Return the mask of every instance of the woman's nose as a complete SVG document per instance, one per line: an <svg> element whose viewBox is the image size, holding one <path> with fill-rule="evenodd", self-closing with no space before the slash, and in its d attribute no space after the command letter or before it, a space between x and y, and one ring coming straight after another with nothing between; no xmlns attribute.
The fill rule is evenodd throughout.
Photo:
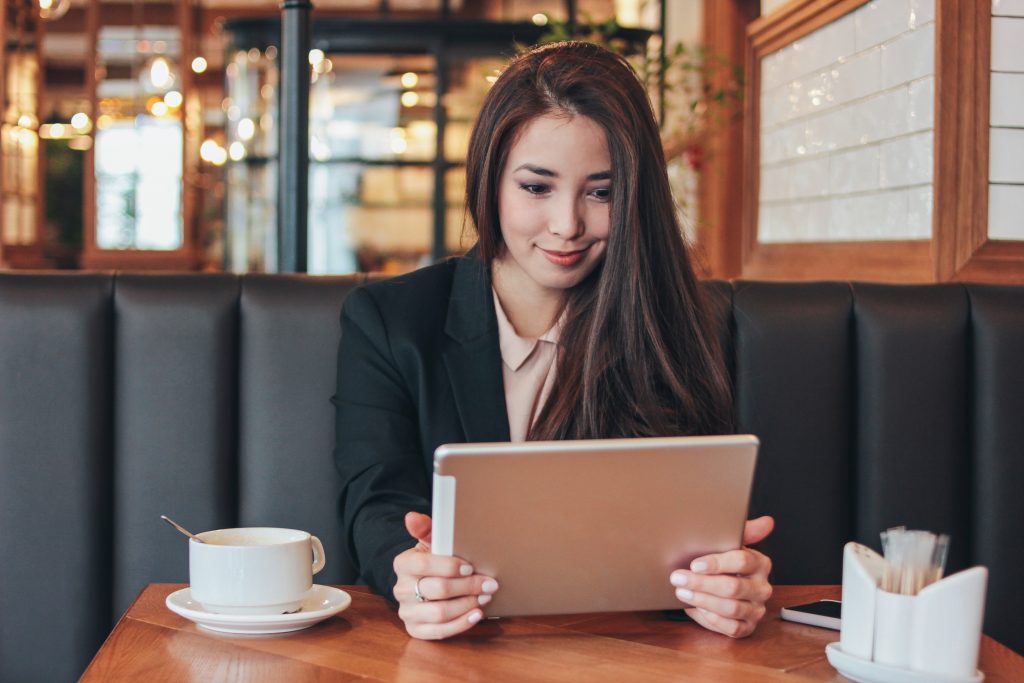
<svg viewBox="0 0 1024 683"><path fill-rule="evenodd" d="M585 230L584 214L580 205L580 200L573 199L560 204L554 208L548 222L548 231L552 234L567 240L575 238L583 234Z"/></svg>

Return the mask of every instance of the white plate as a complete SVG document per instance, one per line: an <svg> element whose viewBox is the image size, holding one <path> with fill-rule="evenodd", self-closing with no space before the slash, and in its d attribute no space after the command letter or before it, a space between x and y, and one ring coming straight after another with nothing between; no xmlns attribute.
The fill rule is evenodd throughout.
<svg viewBox="0 0 1024 683"><path fill-rule="evenodd" d="M263 615L233 615L208 612L197 602L192 599L190 587L171 593L166 599L166 606L172 611L206 629L225 633L246 634L268 634L289 632L304 629L345 610L351 603L351 596L344 591L330 586L314 585L302 601L300 610L295 613Z"/></svg>
<svg viewBox="0 0 1024 683"><path fill-rule="evenodd" d="M844 676L858 683L981 683L984 679L984 674L979 671L973 676L965 678L944 676L933 673L927 673L880 664L851 655L842 651L838 641L826 645L826 653L829 663Z"/></svg>

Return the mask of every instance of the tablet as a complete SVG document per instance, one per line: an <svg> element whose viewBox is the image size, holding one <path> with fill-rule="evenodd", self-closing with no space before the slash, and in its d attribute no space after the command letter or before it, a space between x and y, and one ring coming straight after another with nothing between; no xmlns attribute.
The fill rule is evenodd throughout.
<svg viewBox="0 0 1024 683"><path fill-rule="evenodd" d="M435 451L432 552L461 557L473 565L476 572L496 578L501 588L484 610L486 616L502 616L669 609L681 607L668 576L701 555L739 548L748 509L758 445L754 435L442 445Z"/></svg>

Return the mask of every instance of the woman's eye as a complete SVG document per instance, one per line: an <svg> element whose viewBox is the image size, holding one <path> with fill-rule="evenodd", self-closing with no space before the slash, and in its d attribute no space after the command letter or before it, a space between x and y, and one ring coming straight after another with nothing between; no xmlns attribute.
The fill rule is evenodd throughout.
<svg viewBox="0 0 1024 683"><path fill-rule="evenodd" d="M521 188L527 192L531 194L537 194L537 195L546 193L550 189L547 185L541 184L529 184L525 183L521 184Z"/></svg>
<svg viewBox="0 0 1024 683"><path fill-rule="evenodd" d="M600 200L606 201L610 199L611 192L610 188L597 188L591 192L592 196Z"/></svg>

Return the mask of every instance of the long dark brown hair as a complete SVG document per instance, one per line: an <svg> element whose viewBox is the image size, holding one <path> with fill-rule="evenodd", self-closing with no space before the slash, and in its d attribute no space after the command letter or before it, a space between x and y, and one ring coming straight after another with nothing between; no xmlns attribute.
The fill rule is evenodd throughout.
<svg viewBox="0 0 1024 683"><path fill-rule="evenodd" d="M564 42L539 47L517 57L503 72L488 93L471 137L467 160L467 205L478 232L481 257L490 265L504 250L498 211L498 184L510 148L528 122L547 113L589 117L604 129L612 163L611 224L605 259L587 279L566 293L566 321L561 332L555 385L527 438L534 439L595 438L727 433L733 429L733 413L729 380L719 345L683 240L667 178L657 122L643 86L625 59L592 43Z"/></svg>

